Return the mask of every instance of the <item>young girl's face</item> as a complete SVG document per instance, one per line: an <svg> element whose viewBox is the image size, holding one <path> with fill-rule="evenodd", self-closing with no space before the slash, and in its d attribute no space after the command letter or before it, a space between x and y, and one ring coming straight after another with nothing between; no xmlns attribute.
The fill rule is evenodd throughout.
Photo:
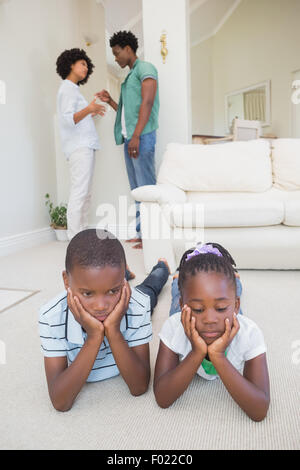
<svg viewBox="0 0 300 470"><path fill-rule="evenodd" d="M236 285L222 273L210 272L200 272L194 276L190 276L185 282L180 302L181 308L186 304L191 308L192 314L195 318L196 322L196 328L199 334L208 345L217 339L222 336L225 330L225 319L228 318L232 326L233 314L238 313L240 301L236 296Z"/></svg>

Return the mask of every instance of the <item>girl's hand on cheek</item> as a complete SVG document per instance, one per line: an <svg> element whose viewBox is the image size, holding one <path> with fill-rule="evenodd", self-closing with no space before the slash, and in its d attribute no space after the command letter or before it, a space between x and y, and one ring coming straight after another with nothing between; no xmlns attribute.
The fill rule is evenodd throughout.
<svg viewBox="0 0 300 470"><path fill-rule="evenodd" d="M104 328L103 323L99 321L90 314L85 309L82 305L78 297L74 296L70 288L68 288L67 301L68 305L76 320L84 329L89 337L94 337L101 338L102 343L104 336Z"/></svg>
<svg viewBox="0 0 300 470"><path fill-rule="evenodd" d="M208 352L211 362L215 356L223 356L225 353L225 351L237 333L240 327L238 322L236 313L234 313L232 326L230 326L230 322L228 318L225 319L225 331L221 337L217 339L212 343L208 347Z"/></svg>
<svg viewBox="0 0 300 470"><path fill-rule="evenodd" d="M191 312L191 308L186 305L183 306L181 317L181 321L186 335L189 339L191 343L193 352L205 357L207 353L207 346L205 342L201 337L196 329L196 321Z"/></svg>

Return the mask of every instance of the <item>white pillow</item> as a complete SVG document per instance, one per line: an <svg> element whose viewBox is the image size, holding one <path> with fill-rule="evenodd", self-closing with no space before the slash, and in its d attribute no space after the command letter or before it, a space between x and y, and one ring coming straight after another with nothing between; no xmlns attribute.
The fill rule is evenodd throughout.
<svg viewBox="0 0 300 470"><path fill-rule="evenodd" d="M158 183L175 185L185 191L221 191L262 192L272 188L272 168L270 154L270 146L268 142L261 139L257 140L233 142L215 145L201 145L197 144L187 145L170 143L167 147L158 175Z"/></svg>
<svg viewBox="0 0 300 470"><path fill-rule="evenodd" d="M273 168L274 186L281 189L288 190L300 190L300 139L277 139L273 141L273 150L272 152Z"/></svg>

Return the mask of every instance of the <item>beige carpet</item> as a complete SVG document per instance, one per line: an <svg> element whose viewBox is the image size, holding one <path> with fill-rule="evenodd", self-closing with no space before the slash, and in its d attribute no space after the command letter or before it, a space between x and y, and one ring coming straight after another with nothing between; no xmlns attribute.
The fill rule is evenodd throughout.
<svg viewBox="0 0 300 470"><path fill-rule="evenodd" d="M268 360L271 383L271 404L268 416L262 423L253 423L235 404L220 381L209 383L196 377L188 390L170 409L162 410L156 405L151 385L147 393L137 398L130 396L126 386L120 377L85 386L71 411L64 413L56 412L49 401L38 334L37 319L39 306L62 290L61 272L63 268L66 243L53 242L46 245L1 258L0 284L8 288L39 292L6 310L0 314L0 341L6 350L6 364L0 364L0 449L139 449L165 450L220 449L300 449L300 355L295 348L296 341L300 342L300 303L298 297L300 286L300 272L242 271L241 276L244 290L242 300L242 310L262 328L268 348ZM153 315L154 338L151 344L151 359L153 368L158 346L157 334L169 313L171 278L163 290L158 304ZM142 281L144 275L141 251L133 250L126 245L129 265L138 277L132 284Z"/></svg>

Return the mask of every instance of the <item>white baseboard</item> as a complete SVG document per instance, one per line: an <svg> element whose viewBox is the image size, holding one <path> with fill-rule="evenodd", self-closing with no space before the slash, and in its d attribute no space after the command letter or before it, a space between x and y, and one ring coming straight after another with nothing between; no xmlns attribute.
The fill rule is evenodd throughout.
<svg viewBox="0 0 300 470"><path fill-rule="evenodd" d="M8 237L0 238L0 257L8 255L14 253L23 249L29 248L40 244L47 243L56 239L54 230L50 226L45 228L36 230L20 234L14 235Z"/></svg>
<svg viewBox="0 0 300 470"><path fill-rule="evenodd" d="M51 227L47 227L42 229L32 231L3 238L0 238L0 257L8 255L14 253L23 249L30 248L37 245L50 242L56 240L55 232ZM117 225L113 225L105 227L121 240L124 240L135 236L135 233L130 234L130 230L128 230L128 226ZM101 228L98 226L94 225L90 225L89 228Z"/></svg>

